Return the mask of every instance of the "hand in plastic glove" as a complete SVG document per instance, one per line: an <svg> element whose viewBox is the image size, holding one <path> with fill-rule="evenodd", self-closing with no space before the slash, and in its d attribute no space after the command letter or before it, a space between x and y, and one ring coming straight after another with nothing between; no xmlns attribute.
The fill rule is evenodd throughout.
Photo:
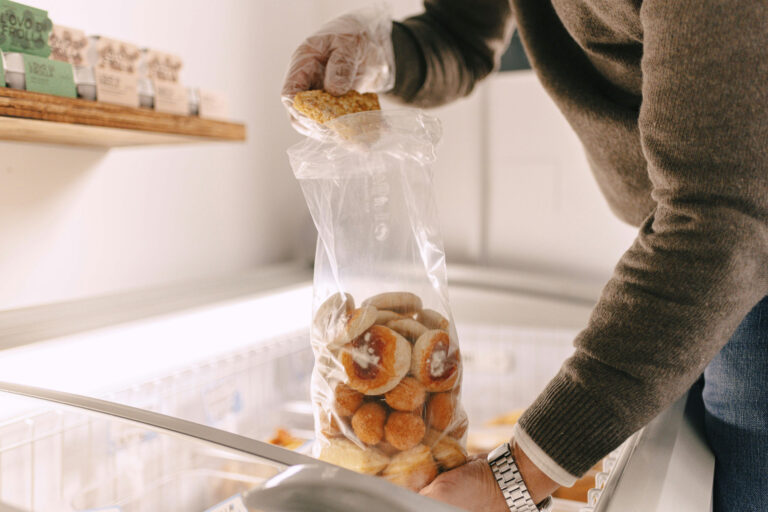
<svg viewBox="0 0 768 512"><path fill-rule="evenodd" d="M352 89L362 92L386 92L394 87L394 52L391 38L392 20L387 8L383 4L349 13L333 20L303 42L293 54L281 93L281 99L291 115L294 126L299 132L306 133L312 129L310 121L293 109L293 99L297 92L315 89L323 89L334 95L342 95Z"/></svg>

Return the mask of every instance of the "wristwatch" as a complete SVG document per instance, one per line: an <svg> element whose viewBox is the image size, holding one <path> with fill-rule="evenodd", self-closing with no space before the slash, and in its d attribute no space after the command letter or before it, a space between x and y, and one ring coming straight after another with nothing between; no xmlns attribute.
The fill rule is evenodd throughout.
<svg viewBox="0 0 768 512"><path fill-rule="evenodd" d="M549 496L538 506L534 503L518 468L509 443L504 443L489 453L487 460L511 512L550 512L552 507L552 500Z"/></svg>

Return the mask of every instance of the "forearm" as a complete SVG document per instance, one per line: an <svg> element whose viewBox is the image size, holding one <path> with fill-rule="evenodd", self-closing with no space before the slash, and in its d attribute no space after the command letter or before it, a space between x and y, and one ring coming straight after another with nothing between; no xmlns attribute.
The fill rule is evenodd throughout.
<svg viewBox="0 0 768 512"><path fill-rule="evenodd" d="M393 41L395 48L396 70L396 84L392 94L404 101L422 107L436 106L467 95L472 91L476 83L488 75L496 66L511 37L514 22L508 0L479 0L472 2L457 0L425 0L425 13L405 20L393 28Z"/></svg>

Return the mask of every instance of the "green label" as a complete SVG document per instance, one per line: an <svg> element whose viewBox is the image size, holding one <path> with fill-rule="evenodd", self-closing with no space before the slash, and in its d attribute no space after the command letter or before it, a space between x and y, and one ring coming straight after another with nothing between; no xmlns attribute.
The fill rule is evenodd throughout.
<svg viewBox="0 0 768 512"><path fill-rule="evenodd" d="M50 55L49 36L52 29L52 23L46 11L21 4L8 0L0 0L0 50L8 52L17 52L46 57Z"/></svg>
<svg viewBox="0 0 768 512"><path fill-rule="evenodd" d="M73 75L73 69L71 64L30 55L24 55L24 61L26 77L26 90L36 92L74 98L76 97L76 88Z"/></svg>

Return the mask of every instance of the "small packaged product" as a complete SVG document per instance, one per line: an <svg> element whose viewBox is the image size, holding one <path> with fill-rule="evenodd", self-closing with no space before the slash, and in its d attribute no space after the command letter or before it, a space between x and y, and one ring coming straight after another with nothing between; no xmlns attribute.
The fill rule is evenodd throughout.
<svg viewBox="0 0 768 512"><path fill-rule="evenodd" d="M467 418L460 401L462 367L458 339L449 304L444 253L432 184L432 165L441 131L438 119L419 110L380 111L375 95L354 93L338 98L314 90L296 96L295 109L325 124L311 136L289 149L290 164L301 186L319 235L315 260L313 317L310 336L315 359L311 388L315 419L314 456L365 474L377 475L418 492L440 473L465 463ZM336 117L349 104L368 111Z"/></svg>

